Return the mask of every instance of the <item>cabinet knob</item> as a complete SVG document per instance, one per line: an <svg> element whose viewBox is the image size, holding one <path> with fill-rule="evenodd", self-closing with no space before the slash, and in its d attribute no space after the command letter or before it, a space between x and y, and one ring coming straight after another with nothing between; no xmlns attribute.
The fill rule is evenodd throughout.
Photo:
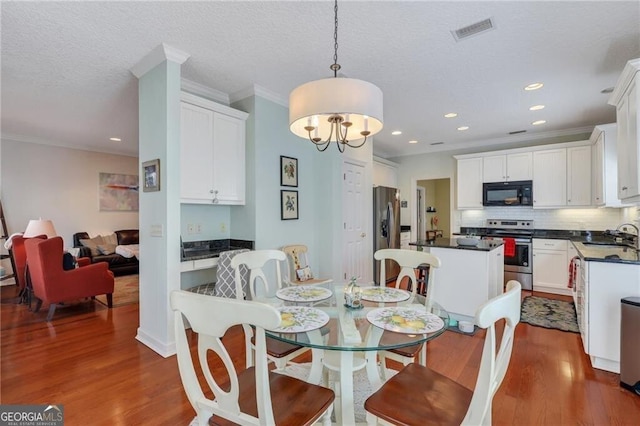
<svg viewBox="0 0 640 426"><path fill-rule="evenodd" d="M209 191L212 195L214 191L212 190Z"/></svg>
<svg viewBox="0 0 640 426"><path fill-rule="evenodd" d="M211 191L214 195L214 199L213 197L212 202L214 204L218 204L219 202L219 200L217 198L218 190L213 190Z"/></svg>
<svg viewBox="0 0 640 426"><path fill-rule="evenodd" d="M625 186L620 189L624 190L627 190L628 189L627 186Z"/></svg>

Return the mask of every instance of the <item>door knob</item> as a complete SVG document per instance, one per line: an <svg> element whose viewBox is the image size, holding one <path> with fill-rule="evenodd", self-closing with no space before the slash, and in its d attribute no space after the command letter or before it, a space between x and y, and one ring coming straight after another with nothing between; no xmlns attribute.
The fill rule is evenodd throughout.
<svg viewBox="0 0 640 426"><path fill-rule="evenodd" d="M366 233L362 232L360 236L363 238L366 237Z"/></svg>

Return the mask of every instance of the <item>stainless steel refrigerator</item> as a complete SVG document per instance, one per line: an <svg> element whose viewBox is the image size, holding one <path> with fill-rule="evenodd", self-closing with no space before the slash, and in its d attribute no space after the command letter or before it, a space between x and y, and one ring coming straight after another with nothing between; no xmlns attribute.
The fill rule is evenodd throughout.
<svg viewBox="0 0 640 426"><path fill-rule="evenodd" d="M374 252L380 249L393 248L400 248L400 202L397 189L393 188L378 186L373 189L374 218L373 223L374 247ZM400 272L400 268L396 262L390 260L386 260L385 268L386 282L395 281ZM380 284L380 261L374 261L374 280L376 284Z"/></svg>

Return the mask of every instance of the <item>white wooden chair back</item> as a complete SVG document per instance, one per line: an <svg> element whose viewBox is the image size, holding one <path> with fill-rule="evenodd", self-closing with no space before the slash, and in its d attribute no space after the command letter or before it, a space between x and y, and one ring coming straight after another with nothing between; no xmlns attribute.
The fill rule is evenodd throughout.
<svg viewBox="0 0 640 426"><path fill-rule="evenodd" d="M275 292L282 287L282 276L280 263L286 260L286 254L279 250L268 249L266 250L258 250L237 254L231 261L231 267L235 270L236 296L238 299L242 299L242 278L239 266L243 264L246 265L250 272L248 284L250 295L252 300L256 300L256 294L257 286L260 282L264 290L264 294L273 296ZM275 261L275 270L276 278L275 283L270 283L267 279L264 270L265 265L271 261Z"/></svg>
<svg viewBox="0 0 640 426"><path fill-rule="evenodd" d="M519 282L512 280L507 283L507 291L503 294L492 299L480 306L476 312L475 321L479 327L487 329L479 371L472 399L462 425L491 425L492 402L494 395L500 386L507 370L512 353L515 327L520 321L521 299L521 286ZM496 350L497 339L495 325L500 319L505 319L505 324L500 343L500 348Z"/></svg>
<svg viewBox="0 0 640 426"><path fill-rule="evenodd" d="M400 272L397 278L395 287L399 288L404 277L408 277L411 284L411 296L407 303L412 303L415 297L418 285L415 270L420 264L428 264L430 267L428 276L426 300L430 302L433 292L433 285L435 273L435 268L441 267L439 258L429 253L419 251L400 249L379 249L374 254L374 258L381 261L380 274L380 283L384 283L386 279L385 260L388 259L394 260L401 268Z"/></svg>
<svg viewBox="0 0 640 426"><path fill-rule="evenodd" d="M177 358L182 382L189 400L197 413L199 425L208 425L209 418L214 414L241 424L275 424L274 420L269 383L264 328L271 329L278 327L281 321L280 315L276 309L268 305L256 302L223 298L183 291L172 291L171 296L171 307L174 311ZM247 324L255 327L256 355L255 375L258 410L258 418L241 412L239 405L239 387L238 376L230 356L221 339L229 328L239 324ZM207 398L198 380L187 337L185 318L194 332L198 333L198 360L208 386L213 393L214 399ZM208 350L214 351L222 361L230 381L230 386L228 391L215 380L207 361Z"/></svg>

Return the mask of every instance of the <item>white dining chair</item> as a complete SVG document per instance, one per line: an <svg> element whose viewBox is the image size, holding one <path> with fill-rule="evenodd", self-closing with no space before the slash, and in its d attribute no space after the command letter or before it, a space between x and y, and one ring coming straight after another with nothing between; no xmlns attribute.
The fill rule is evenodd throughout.
<svg viewBox="0 0 640 426"><path fill-rule="evenodd" d="M235 270L236 298L241 301L244 297L242 266L249 269L248 291L247 298L269 304L278 304L279 302L274 296L275 292L282 287L282 278L280 264L286 260L285 252L269 249L243 252L236 255L231 259L231 267ZM274 362L277 370L282 371L291 360L311 349L280 341L268 336L266 347L268 359ZM243 324L246 353L246 367L254 365L255 338L252 327ZM265 272L265 268L270 268L269 272L275 275L275 279L269 280Z"/></svg>
<svg viewBox="0 0 640 426"><path fill-rule="evenodd" d="M426 298L425 303L431 301L434 293L435 273L435 269L440 267L440 261L438 257L426 252L398 249L382 249L375 252L374 258L381 261L380 276L380 282L382 283L385 276L385 260L390 259L395 261L400 265L401 269L395 284L395 288L400 288L401 284L405 277L409 279L411 290L411 298L405 303L409 304L413 302L415 298L418 286L418 281L416 277L416 269L422 265L428 265L429 270L426 282ZM386 358L392 359L406 365L414 361L418 355L420 364L426 366L426 360L427 352L426 343L401 348L378 352L378 357L381 368L381 374L384 380L386 377ZM390 338L394 335L388 332L383 337Z"/></svg>
<svg viewBox="0 0 640 426"><path fill-rule="evenodd" d="M331 413L335 394L329 389L285 375L269 372L267 359L265 330L278 327L281 321L279 312L272 306L257 302L229 299L183 291L172 291L171 296L171 307L174 312L177 358L181 380L190 403L196 412L198 425L218 424L220 418L242 425L312 425L320 419L325 426L331 425ZM222 339L229 328L241 324L255 329L255 366L238 372ZM204 380L199 380L190 348L187 326L187 320L193 332L198 333L197 348L199 367L204 374ZM213 367L223 366L225 373L216 378L208 354L212 350L219 358ZM213 398L207 397L212 392Z"/></svg>
<svg viewBox="0 0 640 426"><path fill-rule="evenodd" d="M514 330L520 320L521 286L519 282L512 280L507 283L507 292L492 299L479 307L475 316L475 324L487 330L478 374L474 391L470 390L451 379L419 364L413 363L406 366L364 402L368 425L386 424L421 425L437 424L466 425L491 425L492 401L504 378L510 361L514 339ZM495 325L501 319L505 320L502 336L498 338ZM499 341L499 349L496 348Z"/></svg>
<svg viewBox="0 0 640 426"><path fill-rule="evenodd" d="M318 285L330 283L334 280L327 278L318 278L313 275L308 258L308 249L306 245L298 244L294 245L287 245L282 247L282 251L287 255L287 260L288 266L285 272L285 282L287 282L291 285ZM297 271L302 270L307 268L313 277L303 280L298 278Z"/></svg>

